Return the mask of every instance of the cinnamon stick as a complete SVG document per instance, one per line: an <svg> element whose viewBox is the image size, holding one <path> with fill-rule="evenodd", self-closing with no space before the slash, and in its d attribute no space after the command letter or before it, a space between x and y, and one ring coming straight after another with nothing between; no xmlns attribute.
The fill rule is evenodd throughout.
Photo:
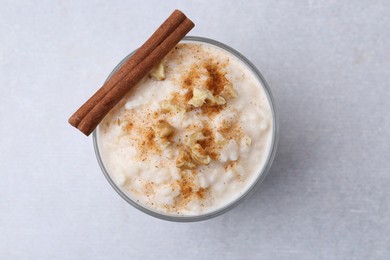
<svg viewBox="0 0 390 260"><path fill-rule="evenodd" d="M120 100L127 92L132 87L145 76L147 75L154 65L161 61L164 56L193 28L194 24L179 10L175 10L168 18L142 46L122 66L94 95L69 118L69 123L87 135L91 133L105 116Z"/></svg>
<svg viewBox="0 0 390 260"><path fill-rule="evenodd" d="M120 81L116 85L116 86L109 91L101 100L81 121L77 127L79 130L88 136L97 126L105 116L121 99L129 90L145 76L148 74L155 64L159 63L180 40L193 28L194 24L187 17L178 27L175 31L171 34L149 55Z"/></svg>

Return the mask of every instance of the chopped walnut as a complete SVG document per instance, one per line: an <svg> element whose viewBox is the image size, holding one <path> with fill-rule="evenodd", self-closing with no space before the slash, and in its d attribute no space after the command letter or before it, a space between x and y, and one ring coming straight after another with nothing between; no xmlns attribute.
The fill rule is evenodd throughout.
<svg viewBox="0 0 390 260"><path fill-rule="evenodd" d="M179 149L179 153L177 158L176 161L176 166L179 168L192 169L196 167L196 166L192 161L192 159L190 153L186 147Z"/></svg>
<svg viewBox="0 0 390 260"><path fill-rule="evenodd" d="M177 158L176 163L177 167L180 168L192 169L196 167L196 165L205 165L209 164L211 160L210 156L206 154L206 152L203 147L197 142L202 141L207 139L202 132L196 132L190 136L189 141L189 147L186 146L179 148L179 154Z"/></svg>
<svg viewBox="0 0 390 260"><path fill-rule="evenodd" d="M195 107L200 107L207 102L205 101L208 100L211 105L223 105L227 102L226 101L223 97L219 96L213 96L212 92L210 90L201 88L194 88L193 91L193 97L189 100L188 104L189 104Z"/></svg>
<svg viewBox="0 0 390 260"><path fill-rule="evenodd" d="M225 85L223 90L221 94L221 96L225 98L225 99L236 98L238 95L236 91L233 87L233 86L229 81L229 83Z"/></svg>
<svg viewBox="0 0 390 260"><path fill-rule="evenodd" d="M189 139L189 144L191 152L191 156L194 161L198 164L202 164L205 165L209 164L211 160L209 155L207 155L201 145L196 142L201 141L208 139L204 136L202 132L197 132L193 134L192 134Z"/></svg>
<svg viewBox="0 0 390 260"><path fill-rule="evenodd" d="M170 124L163 120L159 120L155 126L155 130L157 134L160 138L165 138L171 136L174 132L174 128Z"/></svg>
<svg viewBox="0 0 390 260"><path fill-rule="evenodd" d="M196 132L191 135L189 139L189 146L191 147L195 145L199 141L207 140L205 139L208 138L204 136L203 132L199 131L200 132Z"/></svg>
<svg viewBox="0 0 390 260"><path fill-rule="evenodd" d="M154 66L155 67L151 70L150 75L150 76L156 80L160 81L165 79L165 72L163 62L161 62Z"/></svg>
<svg viewBox="0 0 390 260"><path fill-rule="evenodd" d="M192 147L191 148L191 156L194 161L198 164L206 165L210 163L211 159L210 156L208 156L200 144L196 144Z"/></svg>

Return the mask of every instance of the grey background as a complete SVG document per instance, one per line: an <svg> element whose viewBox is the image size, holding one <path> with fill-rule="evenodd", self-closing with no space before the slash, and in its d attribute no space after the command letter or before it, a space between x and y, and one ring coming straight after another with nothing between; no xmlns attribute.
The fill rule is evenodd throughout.
<svg viewBox="0 0 390 260"><path fill-rule="evenodd" d="M333 0L279 1L110 1L0 1L0 7L0 223L0 259L304 259L390 259L390 1L337 1ZM226 43L244 54L261 70L272 89L280 116L280 140L278 152L268 178L254 195L228 214L204 222L185 224L166 222L143 214L130 206L114 192L101 173L94 155L92 140L68 125L67 119L104 81L107 75L122 58L141 44L176 7L182 10L197 24L190 35L209 37Z"/></svg>

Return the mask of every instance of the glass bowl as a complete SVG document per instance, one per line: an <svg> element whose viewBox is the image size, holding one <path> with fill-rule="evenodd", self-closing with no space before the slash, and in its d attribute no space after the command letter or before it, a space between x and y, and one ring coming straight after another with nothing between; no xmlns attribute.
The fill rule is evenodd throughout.
<svg viewBox="0 0 390 260"><path fill-rule="evenodd" d="M223 214L235 207L256 190L264 180L268 173L276 153L278 138L278 124L277 115L273 98L269 87L264 78L256 67L246 58L241 54L232 48L224 44L214 40L206 38L194 36L187 36L181 41L186 42L199 42L209 44L220 48L230 53L235 56L245 64L254 74L258 79L263 87L267 96L271 108L272 116L272 126L273 124L271 145L268 156L262 169L253 183L242 195L230 203L222 207L211 212L208 212L204 214L193 216L189 216L171 215L149 209L138 203L133 200L122 191L120 187L117 186L106 169L99 151L99 147L96 129L93 133L93 142L96 155L99 164L104 175L110 184L119 195L132 206L149 215L165 220L177 222L190 222L206 220ZM107 79L109 79L123 64L134 52L132 52L119 63L110 74Z"/></svg>

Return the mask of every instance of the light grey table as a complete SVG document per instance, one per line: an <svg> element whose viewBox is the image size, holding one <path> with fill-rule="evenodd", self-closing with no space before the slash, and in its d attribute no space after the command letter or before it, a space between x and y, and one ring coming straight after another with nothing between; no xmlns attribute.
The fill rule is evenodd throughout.
<svg viewBox="0 0 390 260"><path fill-rule="evenodd" d="M0 5L0 245L0 259L390 259L390 1L337 1L333 0L279 1L97 1L2 1ZM91 138L87 138L67 124L68 116L101 85L112 68L126 55L142 43L175 8L182 9L197 25L190 34L213 38L236 48L256 64L271 86L280 115L280 137L279 150L268 178L254 195L230 213L209 221L188 224L170 223L147 216L130 206L114 192L101 173L95 158Z"/></svg>

